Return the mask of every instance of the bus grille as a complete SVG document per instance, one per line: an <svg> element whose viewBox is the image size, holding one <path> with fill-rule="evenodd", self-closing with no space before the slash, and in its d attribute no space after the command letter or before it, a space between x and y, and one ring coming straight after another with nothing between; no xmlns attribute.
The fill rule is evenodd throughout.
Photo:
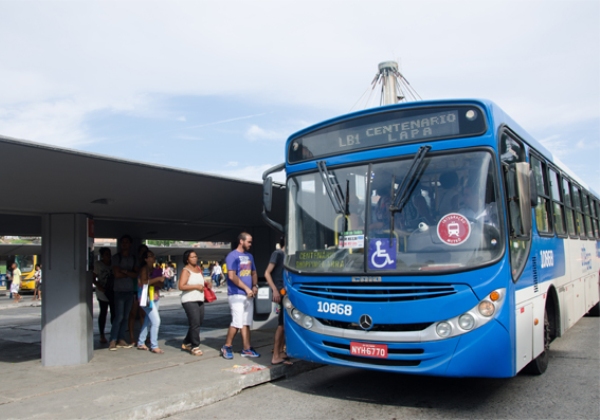
<svg viewBox="0 0 600 420"><path fill-rule="evenodd" d="M451 295L456 293L455 289L451 284L405 283L385 283L375 284L337 283L320 283L318 284L304 284L299 287L299 291L304 294L316 297L341 301L368 302L391 302L426 299L436 298Z"/></svg>
<svg viewBox="0 0 600 420"><path fill-rule="evenodd" d="M433 323L396 324L376 324L368 331L389 332L402 332L423 331ZM319 318L315 318L321 323L326 326L343 329L363 331L363 327L356 323L330 320Z"/></svg>

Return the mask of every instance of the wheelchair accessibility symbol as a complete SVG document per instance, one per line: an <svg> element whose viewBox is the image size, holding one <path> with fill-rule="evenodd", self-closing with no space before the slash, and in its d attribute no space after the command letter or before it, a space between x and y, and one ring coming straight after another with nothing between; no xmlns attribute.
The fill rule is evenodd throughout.
<svg viewBox="0 0 600 420"><path fill-rule="evenodd" d="M396 240L394 237L391 241L385 238L377 238L369 240L369 260L368 264L370 269L396 269L396 264L395 258L396 252Z"/></svg>

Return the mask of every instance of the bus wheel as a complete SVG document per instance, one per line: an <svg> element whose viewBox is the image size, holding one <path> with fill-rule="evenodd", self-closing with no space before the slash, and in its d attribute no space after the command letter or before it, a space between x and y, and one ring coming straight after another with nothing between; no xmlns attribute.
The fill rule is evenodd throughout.
<svg viewBox="0 0 600 420"><path fill-rule="evenodd" d="M525 372L534 375L540 375L544 373L547 369L549 362L549 354L550 342L552 341L551 334L551 328L546 307L544 314L544 351L527 365L524 369Z"/></svg>
<svg viewBox="0 0 600 420"><path fill-rule="evenodd" d="M595 317L599 317L600 315L600 302L598 303L590 309L586 315L586 316Z"/></svg>

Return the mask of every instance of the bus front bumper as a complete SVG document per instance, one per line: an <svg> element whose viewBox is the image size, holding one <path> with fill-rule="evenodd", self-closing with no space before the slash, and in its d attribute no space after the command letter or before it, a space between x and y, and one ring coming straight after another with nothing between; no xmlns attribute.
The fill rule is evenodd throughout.
<svg viewBox="0 0 600 420"><path fill-rule="evenodd" d="M387 358L380 358L351 355L350 350L350 342L355 340L317 334L300 326L291 320L286 313L285 329L287 352L290 356L318 363L411 374L460 377L510 377L515 375L512 349L508 332L495 320L467 334L442 340L423 342L383 342L360 340L364 344L383 344L387 346Z"/></svg>

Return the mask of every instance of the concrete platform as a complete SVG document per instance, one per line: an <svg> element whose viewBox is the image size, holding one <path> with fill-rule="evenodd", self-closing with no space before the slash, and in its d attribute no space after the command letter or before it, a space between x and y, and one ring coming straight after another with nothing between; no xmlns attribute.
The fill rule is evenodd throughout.
<svg viewBox="0 0 600 420"><path fill-rule="evenodd" d="M39 331L22 330L24 335L14 342L5 341L0 350L0 417L4 419L77 419L81 418L154 419L162 418L226 399L241 392L245 388L313 369L319 366L308 362L296 361L293 366L270 366L274 327L265 326L251 334L254 348L261 354L261 358L247 359L240 356L241 338L237 336L234 345L234 360L224 360L219 351L225 340L226 329L204 329L201 333L203 356L195 357L180 349L182 336L168 334L158 343L165 352L162 356L134 348L109 351L106 345L100 345L96 334L94 356L89 364L67 367L41 367L41 347ZM253 366L257 371L245 374L228 371L235 365ZM26 296L20 305L31 305L30 297ZM1 305L15 308L15 304L4 301Z"/></svg>

